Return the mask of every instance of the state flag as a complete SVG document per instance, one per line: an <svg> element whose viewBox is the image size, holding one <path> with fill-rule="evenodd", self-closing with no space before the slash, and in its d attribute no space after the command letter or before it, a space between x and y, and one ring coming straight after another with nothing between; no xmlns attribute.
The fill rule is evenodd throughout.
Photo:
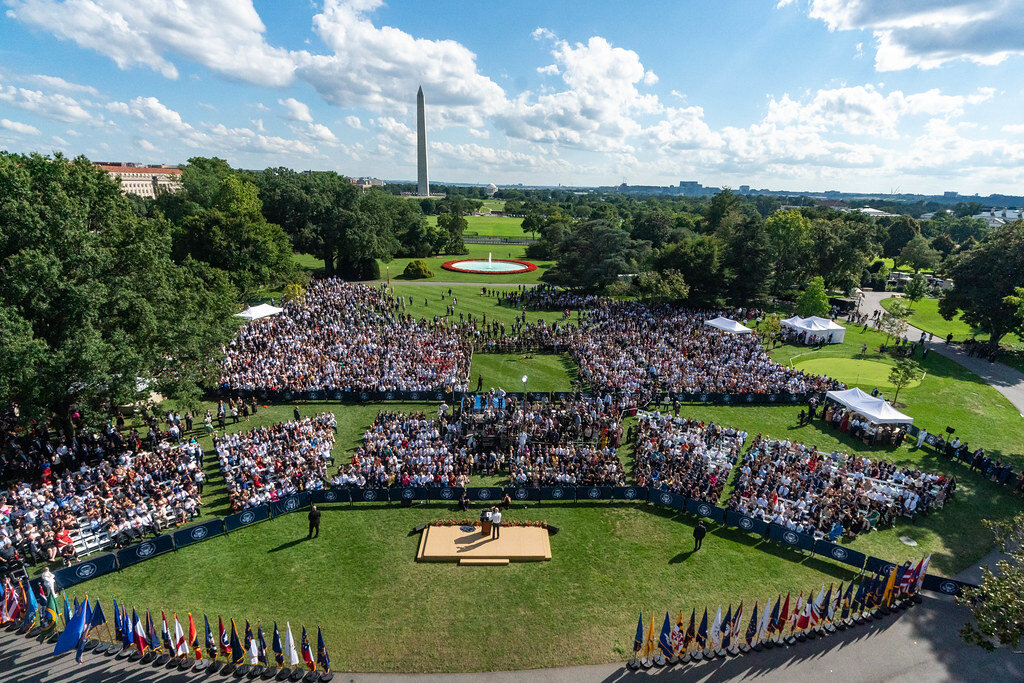
<svg viewBox="0 0 1024 683"><path fill-rule="evenodd" d="M303 660L310 671L316 671L316 663L313 657L311 648L305 628L303 626L302 633L301 647Z"/></svg>
<svg viewBox="0 0 1024 683"><path fill-rule="evenodd" d="M188 656L190 651L189 644L184 631L179 621L176 613L173 614L174 628L174 638L173 645L174 647L173 654L179 657L183 657Z"/></svg>
<svg viewBox="0 0 1024 683"><path fill-rule="evenodd" d="M133 642L140 654L145 654L146 648L150 645L147 641L146 631L144 627L141 619L133 608L132 620L133 624Z"/></svg>
<svg viewBox="0 0 1024 683"><path fill-rule="evenodd" d="M233 619L231 619L230 644L230 662L235 665L243 664L244 662L245 651L239 639L235 623Z"/></svg>
<svg viewBox="0 0 1024 683"><path fill-rule="evenodd" d="M298 665L300 661L295 645L292 633L290 627L290 622L286 622L286 631L285 652L288 656L289 660L289 666L294 667Z"/></svg>
<svg viewBox="0 0 1024 683"><path fill-rule="evenodd" d="M695 639L696 635L695 609L692 609L691 614L691 618L684 637L684 651L688 652Z"/></svg>
<svg viewBox="0 0 1024 683"><path fill-rule="evenodd" d="M761 624L758 617L758 605L756 601L744 636L744 642L747 646L751 646L757 642L757 638ZM767 612L767 602L765 611Z"/></svg>
<svg viewBox="0 0 1024 683"><path fill-rule="evenodd" d="M707 608L705 608L703 616L696 634L696 643L699 650L703 651L707 647L708 629L708 621Z"/></svg>
<svg viewBox="0 0 1024 683"><path fill-rule="evenodd" d="M641 650L644 644L643 622L642 611L639 616L634 642L634 652L637 653Z"/></svg>
<svg viewBox="0 0 1024 683"><path fill-rule="evenodd" d="M673 657L673 649L671 639L671 622L669 614L666 612L662 628L660 633L658 645L661 654L667 659Z"/></svg>
<svg viewBox="0 0 1024 683"><path fill-rule="evenodd" d="M330 673L331 666L329 657L320 627L318 625L318 646L317 661L321 669L325 673ZM672 656L670 654L666 656Z"/></svg>
<svg viewBox="0 0 1024 683"><path fill-rule="evenodd" d="M274 630L272 640L272 648L275 655L275 660L279 668L283 666L284 663L283 648L278 628L275 620L274 625Z"/></svg>
<svg viewBox="0 0 1024 683"><path fill-rule="evenodd" d="M205 638L205 645L208 657L212 660L216 660L218 653L217 641L215 640L207 615L204 614Z"/></svg>

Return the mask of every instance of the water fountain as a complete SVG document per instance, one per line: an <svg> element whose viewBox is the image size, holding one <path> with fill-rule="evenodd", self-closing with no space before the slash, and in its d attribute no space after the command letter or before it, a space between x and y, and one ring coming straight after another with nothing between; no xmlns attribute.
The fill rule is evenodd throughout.
<svg viewBox="0 0 1024 683"><path fill-rule="evenodd" d="M487 260L479 259L466 259L446 262L441 266L447 270L484 274L508 274L530 272L536 269L536 265L528 262L510 259L493 259L493 254L489 251Z"/></svg>

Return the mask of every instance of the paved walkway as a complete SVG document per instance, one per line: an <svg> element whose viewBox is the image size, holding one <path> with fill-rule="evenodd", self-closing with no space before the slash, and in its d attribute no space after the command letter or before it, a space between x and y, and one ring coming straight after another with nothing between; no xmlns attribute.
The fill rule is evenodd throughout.
<svg viewBox="0 0 1024 683"><path fill-rule="evenodd" d="M1020 414L1024 417L1024 373L1004 364L969 356L958 345L947 345L944 340L936 336L933 341L926 343L930 352L938 353L953 360L965 368L973 372L994 388L1014 405ZM890 292L875 292L869 291L864 293L864 299L861 305L861 313L871 316L876 310L884 311L879 303L882 299L901 295ZM923 331L910 325L906 337L911 341L918 341Z"/></svg>
<svg viewBox="0 0 1024 683"><path fill-rule="evenodd" d="M513 683L526 680L549 683L599 681L610 683L626 679L680 681L758 680L785 683L819 683L823 680L867 682L1024 681L1024 658L1005 649L990 653L963 644L956 631L966 618L967 610L942 597L928 597L923 604L869 624L787 648L778 648L729 659L635 673L617 664L527 671L447 675L335 674L335 681L370 683L398 680L408 683L450 681L466 683ZM87 653L83 665L76 665L73 652L54 659L51 647L4 630L0 634L0 680L24 683L87 683L137 681L174 683L199 680L222 681L230 680L218 674L180 673Z"/></svg>

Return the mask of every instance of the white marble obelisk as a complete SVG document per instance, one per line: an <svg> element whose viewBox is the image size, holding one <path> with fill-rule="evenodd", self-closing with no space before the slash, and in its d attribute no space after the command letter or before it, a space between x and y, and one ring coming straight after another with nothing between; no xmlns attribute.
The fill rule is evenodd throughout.
<svg viewBox="0 0 1024 683"><path fill-rule="evenodd" d="M425 118L425 108L424 97L422 87L419 87L417 95L417 143L418 165L418 195L423 196L429 196L429 186L427 162L427 152Z"/></svg>

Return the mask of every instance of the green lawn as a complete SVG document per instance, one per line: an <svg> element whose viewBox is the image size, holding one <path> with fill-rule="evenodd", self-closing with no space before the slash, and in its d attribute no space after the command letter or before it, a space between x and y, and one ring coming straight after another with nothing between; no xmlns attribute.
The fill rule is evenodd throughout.
<svg viewBox="0 0 1024 683"><path fill-rule="evenodd" d="M473 357L470 378L470 389L475 389L478 375L482 377L484 390L500 387L507 391L523 391L522 376L528 376L527 391L572 391L571 383L577 376L577 369L568 354L538 354L530 356L519 354L492 354L476 353Z"/></svg>
<svg viewBox="0 0 1024 683"><path fill-rule="evenodd" d="M516 287L505 287L494 289L488 289L488 296L483 295L480 287L424 284L408 284L392 280L392 287L396 295L406 297L407 312L418 317L431 318L435 315L444 316L447 307L452 301L449 290L457 301L455 319L461 313L479 318L481 322L496 320L502 321L509 325L522 313L521 309L499 305L499 299L492 292L509 292L516 291ZM561 320L562 316L559 312L527 310L526 315L528 321L534 323L542 320L551 323ZM407 299L412 296L412 303Z"/></svg>
<svg viewBox="0 0 1024 683"><path fill-rule="evenodd" d="M988 342L989 335L970 326L958 316L949 322L939 314L938 307L939 299L925 298L913 304L911 315L907 318L907 322L920 329L943 339L952 332L954 341L961 342L972 337L981 342ZM1004 350L1000 360L1024 372L1024 341L1016 335L1006 335L999 343ZM892 297L880 301L882 307L889 311L892 302L903 299Z"/></svg>
<svg viewBox="0 0 1024 683"><path fill-rule="evenodd" d="M532 236L522 231L522 218L514 218L502 216L479 215L481 216L466 215L467 227L464 233L464 237L498 237L527 238ZM437 224L437 216L427 216L428 225L433 226Z"/></svg>
<svg viewBox="0 0 1024 683"><path fill-rule="evenodd" d="M417 282L430 282L428 281L483 283L487 282L525 284L537 283L545 271L553 265L554 261L538 261L525 258L526 247L521 245L466 244L468 254L456 256L450 255L428 257L424 259L434 274L432 278L417 280ZM538 269L532 272L517 274L480 274L455 272L442 269L441 265L448 261L462 259L486 259L490 253L495 259L506 258L517 260L529 260L537 265ZM392 281L399 280L407 264L414 259L408 258L397 258L388 263L380 262L381 278L386 278L389 272Z"/></svg>
<svg viewBox="0 0 1024 683"><path fill-rule="evenodd" d="M701 552L692 555L691 520L650 505L600 503L576 506L553 504L514 508L505 518L547 521L561 529L551 540L552 561L472 568L414 561L420 536L412 532L417 525L454 514L447 506L324 506L321 538L307 542L305 514L292 514L165 555L77 587L80 596L87 588L90 598L126 600L134 606L197 616L226 617L263 621L265 630L289 620L294 631L322 626L334 668L339 671L430 672L501 670L621 661L629 656L638 613L645 612L645 624L654 611L659 627L665 613L726 607L744 600L747 616L753 601L817 589L824 583L850 580L851 573L835 564L808 558L762 542L763 551L751 548L754 539L728 530L712 531Z"/></svg>

